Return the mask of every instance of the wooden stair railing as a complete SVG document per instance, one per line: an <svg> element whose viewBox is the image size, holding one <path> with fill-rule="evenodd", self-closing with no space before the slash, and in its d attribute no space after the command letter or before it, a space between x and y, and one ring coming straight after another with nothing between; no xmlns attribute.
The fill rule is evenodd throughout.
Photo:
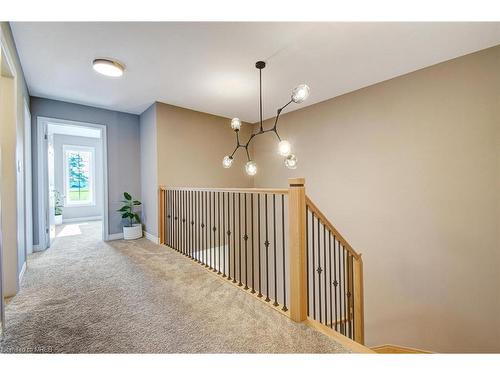
<svg viewBox="0 0 500 375"><path fill-rule="evenodd" d="M303 323L334 337L346 337L364 345L363 270L361 255L356 252L306 194L304 178L289 179L289 189L168 188L163 186L159 187L159 243L169 246L188 257L294 320ZM358 345L361 352L371 352L366 348Z"/></svg>

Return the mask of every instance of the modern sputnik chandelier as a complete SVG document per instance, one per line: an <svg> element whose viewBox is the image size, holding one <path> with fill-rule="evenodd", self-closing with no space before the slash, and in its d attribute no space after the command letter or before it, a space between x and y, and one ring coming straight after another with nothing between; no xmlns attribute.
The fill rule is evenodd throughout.
<svg viewBox="0 0 500 375"><path fill-rule="evenodd" d="M304 84L299 85L293 89L290 101L278 109L275 119L273 127L269 129L263 129L262 108L262 70L267 65L262 61L258 61L255 65L259 72L259 84L260 94L259 98L260 120L260 128L257 132L253 132L246 143L241 143L239 135L239 131L241 127L241 122L239 118L233 118L231 122L231 128L236 132L236 146L232 154L224 157L222 163L224 168L230 168L234 161L233 157L239 148L244 148L247 156L247 162L245 166L246 173L251 176L257 173L257 163L251 159L248 148L252 140L257 136L265 133L272 132L275 134L278 140L278 151L280 155L284 157L284 163L287 168L292 169L296 169L298 160L292 152L291 144L286 140L282 140L277 129L278 120L281 113L290 103L302 103L308 98L310 91L309 87Z"/></svg>

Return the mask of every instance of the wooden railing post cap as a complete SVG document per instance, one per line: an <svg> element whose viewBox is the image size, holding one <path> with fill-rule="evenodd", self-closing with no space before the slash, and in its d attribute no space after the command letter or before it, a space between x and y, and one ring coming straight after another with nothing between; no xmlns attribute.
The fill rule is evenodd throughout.
<svg viewBox="0 0 500 375"><path fill-rule="evenodd" d="M300 186L304 186L305 184L305 178L289 178L288 180L289 186L296 186L294 187Z"/></svg>

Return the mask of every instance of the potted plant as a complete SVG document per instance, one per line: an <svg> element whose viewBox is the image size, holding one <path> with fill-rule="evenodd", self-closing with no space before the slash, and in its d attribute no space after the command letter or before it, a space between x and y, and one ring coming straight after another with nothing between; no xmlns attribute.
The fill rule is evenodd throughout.
<svg viewBox="0 0 500 375"><path fill-rule="evenodd" d="M139 215L134 211L134 207L141 205L141 202L137 200L134 200L130 194L126 192L123 193L125 199L121 201L125 204L117 211L122 214L122 218L127 220L128 225L124 225L123 230L123 235L125 240L130 240L140 238L142 237L142 226Z"/></svg>
<svg viewBox="0 0 500 375"><path fill-rule="evenodd" d="M63 220L62 217L64 204L63 203L63 196L59 191L55 190L54 190L54 207L55 221L55 225L61 225Z"/></svg>

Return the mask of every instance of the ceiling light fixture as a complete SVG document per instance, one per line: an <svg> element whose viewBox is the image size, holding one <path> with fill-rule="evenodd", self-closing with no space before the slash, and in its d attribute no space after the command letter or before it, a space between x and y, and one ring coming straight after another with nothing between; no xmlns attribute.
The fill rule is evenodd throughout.
<svg viewBox="0 0 500 375"><path fill-rule="evenodd" d="M251 160L248 148L251 141L258 135L269 132L273 132L276 136L279 142L278 147L278 153L285 158L284 163L287 168L294 169L297 167L297 158L292 152L291 144L286 140L282 140L278 133L277 126L279 117L284 108L293 102L297 104L304 102L308 97L310 93L310 89L307 85L302 84L294 88L291 95L291 100L277 110L277 114L272 128L264 130L263 125L262 112L262 70L266 65L264 61L259 61L254 65L259 71L259 84L260 94L259 98L260 120L260 128L257 132L253 132L246 143L240 143L239 133L241 126L241 122L239 118L233 118L231 122L231 128L236 132L236 146L231 155L228 155L223 158L223 167L228 168L232 167L234 155L239 148L244 148L246 152L248 161L245 165L246 173L251 176L257 174L257 165L255 161Z"/></svg>
<svg viewBox="0 0 500 375"><path fill-rule="evenodd" d="M94 60L92 64L94 70L99 73L111 77L119 77L123 75L125 68L122 64L114 60L100 58Z"/></svg>

